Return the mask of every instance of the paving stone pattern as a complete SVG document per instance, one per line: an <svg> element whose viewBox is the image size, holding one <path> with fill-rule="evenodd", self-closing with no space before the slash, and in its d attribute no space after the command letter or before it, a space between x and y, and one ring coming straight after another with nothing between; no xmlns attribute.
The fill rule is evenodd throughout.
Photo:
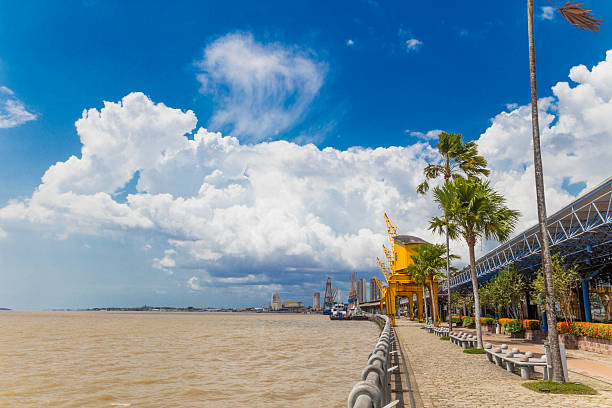
<svg viewBox="0 0 612 408"><path fill-rule="evenodd" d="M404 320L398 320L396 330L402 344L424 407L536 407L540 408L551 407L612 407L612 386L604 384L603 389L599 386L599 394L594 396L578 395L558 395L537 393L527 389L520 384L526 381L487 361L485 355L471 355L463 353L461 348L447 341L442 341L436 336L421 329L422 324ZM577 379L570 376L570 381L580 381L586 384L583 378Z"/></svg>

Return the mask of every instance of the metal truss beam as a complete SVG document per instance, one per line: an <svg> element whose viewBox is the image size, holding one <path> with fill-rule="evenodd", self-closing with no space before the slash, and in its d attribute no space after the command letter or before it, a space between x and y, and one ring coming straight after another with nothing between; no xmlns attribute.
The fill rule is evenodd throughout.
<svg viewBox="0 0 612 408"><path fill-rule="evenodd" d="M581 260L588 264L592 261L611 262L612 240L612 176L602 184L564 208L547 218L548 234L548 240L552 252L561 252L568 256ZM502 268L513 264L521 269L526 268L533 269L541 263L539 230L536 225L494 249L476 261L476 269L479 280L488 279ZM456 288L472 282L468 265L458 274L450 278L451 288Z"/></svg>

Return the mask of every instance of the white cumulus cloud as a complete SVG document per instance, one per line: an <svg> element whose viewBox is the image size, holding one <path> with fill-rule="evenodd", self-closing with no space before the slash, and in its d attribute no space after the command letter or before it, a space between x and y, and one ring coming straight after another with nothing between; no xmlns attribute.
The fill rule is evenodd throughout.
<svg viewBox="0 0 612 408"><path fill-rule="evenodd" d="M228 132L232 135L251 141L271 139L300 121L321 87L327 70L326 64L317 61L308 50L299 50L294 47L287 47L277 43L263 44L255 41L252 34L227 34L205 47L203 59L195 64L201 71L197 77L202 85L202 92L212 94L217 106L210 122L210 127Z"/></svg>
<svg viewBox="0 0 612 408"><path fill-rule="evenodd" d="M563 187L567 184L584 183L585 188L593 188L612 174L612 124L608 119L612 113L612 49L606 53L606 59L595 66L590 70L581 65L572 68L569 77L576 85L561 81L552 88L553 96L539 100L542 151L548 212L558 209L572 200L573 196ZM515 108L512 112L501 112L492 120L492 124L479 139L480 150L487 158L493 173L493 180L496 188L508 196L510 204L523 212L522 226L533 225L537 220L533 168L533 154L531 146L531 109L529 104Z"/></svg>
<svg viewBox="0 0 612 408"><path fill-rule="evenodd" d="M153 267L157 269L165 271L169 274L173 274L172 268L176 267L176 262L174 258L177 252L173 249L166 249L164 252L164 257L160 259L161 258L154 258L153 263Z"/></svg>
<svg viewBox="0 0 612 408"><path fill-rule="evenodd" d="M169 242L166 251L152 261L155 268L171 273L181 271L181 283L191 275L197 285L293 290L297 285L319 284L328 274L376 270L375 256L382 256L381 244L388 242L382 214L386 211L405 233L441 243L427 229L429 218L438 212L430 197L417 196L414 189L422 180L423 166L437 157L429 143L421 142L405 147L333 149L280 141L244 144L235 138L197 128L195 114L155 103L141 93L131 93L118 102L106 102L103 108L86 110L76 124L83 145L80 157L73 156L48 168L32 197L12 201L0 210L0 226L9 230L14 223L41 226L58 234L103 234L113 236L145 233L149 239L162 238ZM608 119L612 114L612 51L608 51L606 59L591 69L577 65L569 72L572 83L560 82L553 87L553 95L540 100L543 156L548 209L550 214L574 198L565 188L568 183L592 188L612 173L612 125ZM537 218L534 195L530 107L525 105L498 114L477 141L491 168L494 187L508 198L509 204L523 213L521 228L534 224ZM136 191L128 194L125 202L116 202L112 196L137 174ZM465 254L465 246L455 242L453 251ZM207 272L193 277L193 270ZM237 293L248 293L248 289L236 289Z"/></svg>
<svg viewBox="0 0 612 408"><path fill-rule="evenodd" d="M190 289L195 291L199 291L202 290L202 286L200 285L199 278L195 276L193 276L187 280L187 284Z"/></svg>
<svg viewBox="0 0 612 408"><path fill-rule="evenodd" d="M28 111L22 102L17 98L12 90L4 86L0 86L0 129L5 128L11 128L36 119L36 115Z"/></svg>

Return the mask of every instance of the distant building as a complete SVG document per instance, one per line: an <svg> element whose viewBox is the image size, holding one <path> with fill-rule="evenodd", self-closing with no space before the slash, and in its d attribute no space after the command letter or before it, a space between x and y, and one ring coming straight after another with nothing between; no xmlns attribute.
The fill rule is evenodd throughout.
<svg viewBox="0 0 612 408"><path fill-rule="evenodd" d="M270 306L270 310L275 311L277 311L281 309L281 306L280 297L278 293L273 293L272 296Z"/></svg>
<svg viewBox="0 0 612 408"><path fill-rule="evenodd" d="M357 298L359 303L363 303L367 302L367 282L365 278L362 278L357 281Z"/></svg>
<svg viewBox="0 0 612 408"><path fill-rule="evenodd" d="M303 309L303 302L295 301L285 301L283 302L282 303L282 310L286 310L295 312L302 311Z"/></svg>
<svg viewBox="0 0 612 408"><path fill-rule="evenodd" d="M381 297L381 293L379 288L374 278L373 277L370 281L370 301L372 301L379 300Z"/></svg>
<svg viewBox="0 0 612 408"><path fill-rule="evenodd" d="M319 310L321 309L320 292L314 292L313 307L314 310Z"/></svg>

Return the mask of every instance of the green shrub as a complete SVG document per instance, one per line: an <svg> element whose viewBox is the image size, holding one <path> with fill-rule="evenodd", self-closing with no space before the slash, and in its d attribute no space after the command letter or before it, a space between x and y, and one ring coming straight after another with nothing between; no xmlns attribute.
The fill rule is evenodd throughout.
<svg viewBox="0 0 612 408"><path fill-rule="evenodd" d="M503 327L505 332L510 334L514 333L518 333L522 331L523 331L523 326L521 321L519 320L513 320L506 322Z"/></svg>
<svg viewBox="0 0 612 408"><path fill-rule="evenodd" d="M445 341L449 341L450 339L450 337L448 336L444 336L440 337L440 340Z"/></svg>
<svg viewBox="0 0 612 408"><path fill-rule="evenodd" d="M462 323L463 327L470 327L474 326L475 322L473 321L475 320L470 317L467 316L463 318L463 322Z"/></svg>
<svg viewBox="0 0 612 408"><path fill-rule="evenodd" d="M479 348L467 348L469 349L464 349L463 352L467 354L484 354L487 352L483 349Z"/></svg>
<svg viewBox="0 0 612 408"><path fill-rule="evenodd" d="M452 319L452 323L457 325L461 325L462 321L463 320L459 317L457 317L453 316Z"/></svg>
<svg viewBox="0 0 612 408"><path fill-rule="evenodd" d="M493 325L495 321L494 318L488 317L486 317L481 320L482 324L487 325Z"/></svg>

